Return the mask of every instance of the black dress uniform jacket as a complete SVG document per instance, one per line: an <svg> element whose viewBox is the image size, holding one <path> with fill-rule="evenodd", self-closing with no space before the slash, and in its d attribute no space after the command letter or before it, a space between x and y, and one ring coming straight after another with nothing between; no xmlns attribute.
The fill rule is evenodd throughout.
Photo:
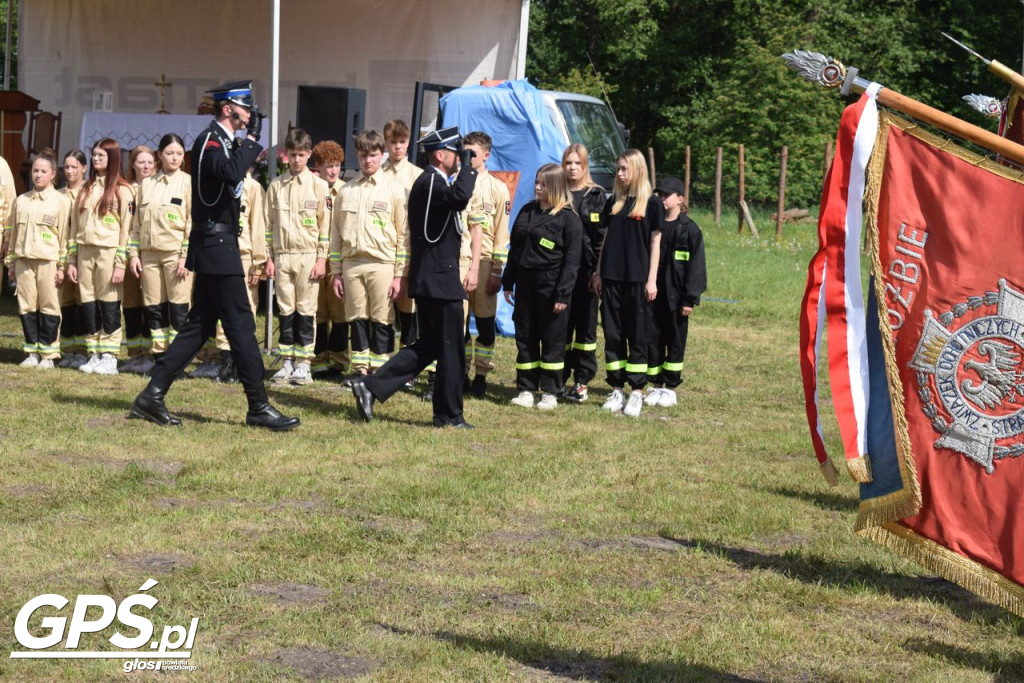
<svg viewBox="0 0 1024 683"><path fill-rule="evenodd" d="M237 228L239 224L240 203L238 191L247 171L263 149L253 140L233 138L218 122L214 121L196 139L190 152L194 170L192 186L192 227L186 261L186 267L196 273L220 275L243 275L237 231L210 234L209 226L215 224Z"/></svg>
<svg viewBox="0 0 1024 683"><path fill-rule="evenodd" d="M707 284L706 260L701 229L686 215L682 213L677 220L663 222L657 284L659 295L664 293L669 309L678 312L683 306L690 307L699 305L701 294L706 290Z"/></svg>
<svg viewBox="0 0 1024 683"><path fill-rule="evenodd" d="M456 230L457 213L466 208L474 190L477 172L466 165L450 187L439 172L430 166L417 178L410 190L408 203L409 213L408 231L411 237L411 253L407 289L410 298L425 297L443 300L461 300L466 298L459 271L459 260L461 237Z"/></svg>

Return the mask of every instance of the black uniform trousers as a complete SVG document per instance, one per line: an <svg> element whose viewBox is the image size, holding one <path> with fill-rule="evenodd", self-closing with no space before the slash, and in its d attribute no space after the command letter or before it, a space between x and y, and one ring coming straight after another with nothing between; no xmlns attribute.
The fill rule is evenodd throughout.
<svg viewBox="0 0 1024 683"><path fill-rule="evenodd" d="M598 312L599 300L589 289L590 277L578 278L570 301L565 364L562 380L563 384L574 375L575 381L588 386L596 374L598 369L596 356Z"/></svg>
<svg viewBox="0 0 1024 683"><path fill-rule="evenodd" d="M520 269L515 288L515 307L513 313L516 335L517 356L516 367L516 385L518 390L533 392L539 388L543 393L556 394L561 386L564 367L566 334L569 320L568 309L557 314L553 312L555 301L554 291L559 277L559 270L534 270Z"/></svg>
<svg viewBox="0 0 1024 683"><path fill-rule="evenodd" d="M650 305L645 296L645 283L603 280L602 292L601 315L605 340L605 355L608 384L613 387L624 387L627 382L633 389L641 389L647 384L647 372L648 332L650 313Z"/></svg>
<svg viewBox="0 0 1024 683"><path fill-rule="evenodd" d="M433 396L433 424L439 427L463 423L463 387L465 359L463 301L416 297L418 336L412 344L402 349L373 374L366 378L365 385L378 400L385 401L402 388L407 381L417 376L433 361L438 361Z"/></svg>
<svg viewBox="0 0 1024 683"><path fill-rule="evenodd" d="M689 317L681 315L679 309L671 309L665 299L659 298L653 303L648 336L650 343L648 354L648 380L654 384L666 386L673 389L681 385L681 372L683 367L687 337Z"/></svg>
<svg viewBox="0 0 1024 683"><path fill-rule="evenodd" d="M264 365L256 337L255 323L248 299L246 282L244 275L217 275L196 273L194 277L192 300L193 304L186 321L163 357L159 359L151 374L153 382L160 386L168 386L216 332L216 324L220 319L229 344L239 378L249 398L265 400Z"/></svg>

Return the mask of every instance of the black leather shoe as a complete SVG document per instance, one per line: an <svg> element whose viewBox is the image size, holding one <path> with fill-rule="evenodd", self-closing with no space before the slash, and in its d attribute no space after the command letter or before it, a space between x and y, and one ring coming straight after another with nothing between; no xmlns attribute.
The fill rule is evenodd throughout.
<svg viewBox="0 0 1024 683"><path fill-rule="evenodd" d="M448 425L453 429L476 429L473 425L467 422L461 422L459 423L455 423Z"/></svg>
<svg viewBox="0 0 1024 683"><path fill-rule="evenodd" d="M360 379L352 383L351 388L356 401L357 413L362 421L368 423L372 421L373 417L373 406L375 398L371 391L365 385L364 381Z"/></svg>
<svg viewBox="0 0 1024 683"><path fill-rule="evenodd" d="M247 412L246 419L246 424L249 426L262 427L274 431L287 431L292 429L300 424L299 418L285 416L267 403L263 403L262 405L254 406Z"/></svg>
<svg viewBox="0 0 1024 683"><path fill-rule="evenodd" d="M161 390L148 385L135 399L130 409L130 415L161 425L179 426L182 419L169 413L164 402L164 394Z"/></svg>
<svg viewBox="0 0 1024 683"><path fill-rule="evenodd" d="M473 397L481 399L485 397L487 383L486 382L486 375L476 375L472 381L469 392Z"/></svg>

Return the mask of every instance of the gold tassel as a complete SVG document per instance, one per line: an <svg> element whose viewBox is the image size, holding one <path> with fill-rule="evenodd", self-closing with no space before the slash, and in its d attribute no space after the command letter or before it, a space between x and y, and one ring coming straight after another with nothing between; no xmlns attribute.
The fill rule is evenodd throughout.
<svg viewBox="0 0 1024 683"><path fill-rule="evenodd" d="M832 486L837 486L839 482L839 476L838 471L831 460L827 459L818 465L822 474L827 483Z"/></svg>
<svg viewBox="0 0 1024 683"><path fill-rule="evenodd" d="M1024 587L990 569L917 534L911 530L897 523L888 523L883 526L869 528L857 533L870 539L954 583L1024 618Z"/></svg>
<svg viewBox="0 0 1024 683"><path fill-rule="evenodd" d="M873 481L871 470L870 461L867 454L855 458L846 460L847 470L853 480L859 483L869 483Z"/></svg>

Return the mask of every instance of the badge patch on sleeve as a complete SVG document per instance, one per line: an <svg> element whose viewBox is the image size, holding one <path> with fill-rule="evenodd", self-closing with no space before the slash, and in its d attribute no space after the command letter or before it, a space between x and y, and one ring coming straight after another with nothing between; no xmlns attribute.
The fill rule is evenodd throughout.
<svg viewBox="0 0 1024 683"><path fill-rule="evenodd" d="M327 210L332 211L333 209L333 201L331 197L327 197L326 200L326 206Z"/></svg>
<svg viewBox="0 0 1024 683"><path fill-rule="evenodd" d="M505 202L505 212L508 216L511 212L511 204L512 202L510 200Z"/></svg>
<svg viewBox="0 0 1024 683"><path fill-rule="evenodd" d="M213 148L219 149L221 146L217 140L213 139L208 139L207 143L205 144L204 149Z"/></svg>
<svg viewBox="0 0 1024 683"><path fill-rule="evenodd" d="M128 208L130 215L134 216L136 212L136 202L133 200L129 202Z"/></svg>
<svg viewBox="0 0 1024 683"><path fill-rule="evenodd" d="M484 204L483 202L483 211L487 213L493 213L495 208L493 204L490 204L485 202Z"/></svg>

